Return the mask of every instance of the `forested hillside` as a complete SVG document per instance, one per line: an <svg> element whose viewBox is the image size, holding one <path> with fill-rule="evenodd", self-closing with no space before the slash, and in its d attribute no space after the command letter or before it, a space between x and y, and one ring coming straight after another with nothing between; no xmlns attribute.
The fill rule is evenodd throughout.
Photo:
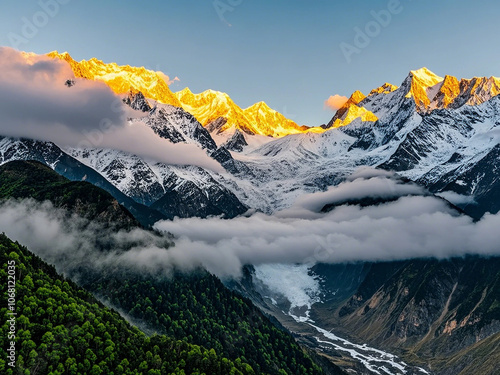
<svg viewBox="0 0 500 375"><path fill-rule="evenodd" d="M255 374L254 370L239 358L233 362L217 354L215 350L209 350L189 343L185 340L177 340L164 336L156 336L149 337L128 323L115 311L108 309L87 292L70 281L57 274L56 270L22 246L9 240L5 235L0 235L0 283L7 285L7 262L14 260L16 264L16 307L18 314L16 318L16 341L17 359L15 368L10 367L6 361L9 344L7 334L9 327L7 320L7 305L2 305L1 310L2 322L0 340L0 373L8 375L13 374L88 374L92 375L107 374L146 374L150 375L169 374ZM7 288L2 293L2 300L7 301Z"/></svg>
<svg viewBox="0 0 500 375"><path fill-rule="evenodd" d="M129 270L125 272L117 272L113 274L97 275L86 274L83 278L85 287L99 297L109 301L110 305L118 307L135 320L143 323L147 328L177 339L187 338L189 342L209 348L214 348L216 352L234 360L240 358L251 365L257 373L282 374L318 374L322 371L303 351L288 332L275 326L249 301L230 291L215 277L201 270L190 275L178 273L172 277L147 278Z"/></svg>

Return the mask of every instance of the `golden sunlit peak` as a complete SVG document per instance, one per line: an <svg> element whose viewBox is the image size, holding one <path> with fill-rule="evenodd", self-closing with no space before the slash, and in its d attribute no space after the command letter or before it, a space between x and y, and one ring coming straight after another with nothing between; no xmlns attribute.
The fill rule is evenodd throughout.
<svg viewBox="0 0 500 375"><path fill-rule="evenodd" d="M440 78L442 78L438 76L433 72L426 67L422 67L422 68L415 70L411 70L410 73L415 76L421 77L423 76L427 76Z"/></svg>
<svg viewBox="0 0 500 375"><path fill-rule="evenodd" d="M245 111L250 110L258 109L269 110L273 111L264 101L260 101L256 103L255 103L247 108L246 107Z"/></svg>
<svg viewBox="0 0 500 375"><path fill-rule="evenodd" d="M396 86L386 82L381 86L377 88L372 90L369 94L369 96L376 94L387 94L392 92L398 89L398 86Z"/></svg>
<svg viewBox="0 0 500 375"><path fill-rule="evenodd" d="M351 96L348 101L357 104L359 103L367 97L361 92L362 91L356 90Z"/></svg>
<svg viewBox="0 0 500 375"><path fill-rule="evenodd" d="M74 64L75 62L72 58L69 53L65 51L65 52L60 53L56 50L53 51L48 53L47 56L51 57L51 58L63 60L69 62L71 66L73 62Z"/></svg>
<svg viewBox="0 0 500 375"><path fill-rule="evenodd" d="M54 57L58 56L63 57L70 57L69 53L67 51L60 53L56 50L53 51L48 53L47 55L51 57Z"/></svg>
<svg viewBox="0 0 500 375"><path fill-rule="evenodd" d="M187 88L175 93L175 95L184 109L192 114L203 126L207 126L213 121L221 117L225 118L228 122L219 130L223 131L234 127L248 134L254 134L277 137L293 134L306 132L308 128L302 127L287 118L280 113L272 109L263 101L254 104L244 110L234 103L228 94L213 90L207 90L198 94L194 94Z"/></svg>
<svg viewBox="0 0 500 375"><path fill-rule="evenodd" d="M116 94L125 94L131 89L137 90L142 92L146 98L155 100L161 103L168 104L180 107L180 103L170 90L168 86L169 82L169 78L165 74L146 69L145 67L132 67L128 65L120 66L115 63L106 63L95 58L78 62L72 59L70 55L66 52L61 54L56 51L46 54L50 57L67 61L70 65L76 77L105 82Z"/></svg>
<svg viewBox="0 0 500 375"><path fill-rule="evenodd" d="M422 84L427 86L428 87L432 86L444 80L443 79L443 78L437 75L425 67L424 67L417 70L413 70L409 72L413 78L418 80Z"/></svg>
<svg viewBox="0 0 500 375"><path fill-rule="evenodd" d="M188 88L190 87L185 87L185 88L176 93L177 95L177 93L180 94L188 94L192 95L194 93Z"/></svg>
<svg viewBox="0 0 500 375"><path fill-rule="evenodd" d="M362 123L369 122L373 123L378 120L377 116L370 111L363 107L360 107L353 103L344 110L341 117L334 117L328 127L329 128L337 128L346 126L352 123L353 121L358 120Z"/></svg>
<svg viewBox="0 0 500 375"><path fill-rule="evenodd" d="M406 96L408 98L413 98L416 105L419 110L424 111L429 107L431 100L429 96L433 97L433 93L429 92L435 90L428 90L439 83L443 81L442 77L438 76L428 69L424 67L417 70L412 70L410 73L409 78L411 78L411 86Z"/></svg>
<svg viewBox="0 0 500 375"><path fill-rule="evenodd" d="M378 119L376 115L362 106L358 106L366 97L362 92L358 90L353 93L340 109L338 109L331 121L324 127L326 129L343 127L348 125L354 121L357 120L361 121L361 123L368 122L376 122Z"/></svg>
<svg viewBox="0 0 500 375"><path fill-rule="evenodd" d="M195 94L187 87L173 94L178 98L178 99L182 101L180 98L184 98L185 99L189 98L193 98Z"/></svg>

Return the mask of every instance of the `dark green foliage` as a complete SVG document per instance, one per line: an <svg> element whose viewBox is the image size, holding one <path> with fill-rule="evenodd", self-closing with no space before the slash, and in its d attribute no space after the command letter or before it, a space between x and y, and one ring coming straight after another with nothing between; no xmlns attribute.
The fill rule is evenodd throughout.
<svg viewBox="0 0 500 375"><path fill-rule="evenodd" d="M214 348L216 352L234 360L241 358L251 365L257 373L282 374L321 374L322 370L307 356L291 336L275 326L249 301L228 290L216 277L202 271L189 275L179 273L170 278L146 278L127 271L117 274L100 275L95 278L90 275L85 275L85 287L95 294L108 300L111 304L123 310L134 319L145 323L148 328L178 339L186 338L189 342L209 348Z"/></svg>
<svg viewBox="0 0 500 375"><path fill-rule="evenodd" d="M13 161L0 166L0 199L16 198L20 199L31 198L40 201L51 201L57 207L66 209L90 220L97 220L103 223L113 225L114 227L127 228L139 226L138 221L107 192L87 182L70 181L61 176L45 165L36 161Z"/></svg>
<svg viewBox="0 0 500 375"><path fill-rule="evenodd" d="M4 303L0 308L1 323L0 342L0 373L8 375L13 374L144 374L150 375L169 374L254 374L253 369L241 358L237 358L234 362L222 357L213 349L208 350L188 343L184 340L177 340L163 336L147 337L136 328L131 326L117 313L105 307L90 294L70 281L58 275L54 268L2 234L0 238L0 283L7 286L7 261L15 259L17 270L16 303L17 313L17 360L15 370L7 365L7 307ZM7 291L4 287L1 300L6 301Z"/></svg>

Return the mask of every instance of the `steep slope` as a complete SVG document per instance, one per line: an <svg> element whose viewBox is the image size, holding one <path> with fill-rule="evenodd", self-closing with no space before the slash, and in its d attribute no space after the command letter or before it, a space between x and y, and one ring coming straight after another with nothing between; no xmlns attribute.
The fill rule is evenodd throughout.
<svg viewBox="0 0 500 375"><path fill-rule="evenodd" d="M470 199L455 203L477 218L486 212L496 213L499 209L499 203L494 192L498 190L498 175L496 167L498 160L498 139L496 135L500 121L500 97L496 96L488 101L476 106L465 105L457 109L448 109L436 110L424 117L420 125L408 133L387 161L382 164L382 168L394 170L428 187L434 192L454 192Z"/></svg>
<svg viewBox="0 0 500 375"><path fill-rule="evenodd" d="M59 275L56 270L25 248L7 238L4 234L0 234L0 263L2 267L0 274L0 281L7 285L7 265L15 261L16 301L17 334L15 371L5 360L0 361L0 372L9 375L21 373L84 374L103 374L118 373L141 374L167 374L174 373L197 374L201 372L215 374L256 374L250 366L239 359L233 362L217 354L213 351L164 336L148 337L125 321L117 312L106 307L90 294L72 282ZM0 328L0 355L6 360L8 356L7 351L11 344L7 334L10 327L8 321L11 317L6 305L1 307L2 324ZM9 297L5 287L1 295L6 302Z"/></svg>
<svg viewBox="0 0 500 375"><path fill-rule="evenodd" d="M103 275L85 274L84 285L90 290L103 298L108 303L119 308L132 318L141 322L150 330L179 339L188 338L188 341L214 350L236 361L239 358L250 364L256 373L273 374L319 374L323 373L320 369L298 345L292 337L280 327L275 326L249 301L230 291L216 278L201 271L190 275L178 274L171 278L159 277L147 277L130 271L126 273L120 272L110 272Z"/></svg>
<svg viewBox="0 0 500 375"><path fill-rule="evenodd" d="M223 183L224 178L218 174L195 166L173 166L149 160L145 160L134 155L114 150L90 149L75 149L71 148L67 150L72 156L100 173L117 188L131 198L160 212L167 218L220 215L230 218L246 212L247 208ZM193 116L182 109L172 106L158 104L149 110L147 116L132 120L143 123L152 128L157 135L174 143L191 143L203 149L228 170L234 173L247 170L244 165L235 161L225 147L218 147L208 132ZM140 92L136 93L131 92L125 102L131 105L138 103L149 106Z"/></svg>
<svg viewBox="0 0 500 375"><path fill-rule="evenodd" d="M115 63L106 63L95 58L78 62L73 59L67 52L61 53L55 51L48 53L49 57L60 59L69 63L76 77L78 77L105 82L116 94L127 94L131 89L142 92L147 98L152 99L162 103L180 107L180 103L168 87L167 77L162 73L149 70L142 67L120 66Z"/></svg>
<svg viewBox="0 0 500 375"><path fill-rule="evenodd" d="M399 140L403 139L406 134L406 129L410 130L418 125L422 117L428 114L432 114L435 110L449 109L453 110L466 106L477 106L493 98L499 94L500 80L494 77L484 78L463 79L459 82L455 77L449 76L442 78L425 68L414 71L412 70L399 88L388 84L373 90L367 97L355 104L373 113L380 120L371 128L367 128L355 147L360 147L364 149L372 149L385 145L392 139Z"/></svg>
<svg viewBox="0 0 500 375"><path fill-rule="evenodd" d="M124 103L134 109L139 109L148 115L130 119L130 121L139 122L149 127L160 137L168 140L173 143L184 143L193 144L203 149L211 157L217 161L229 172L235 174L248 171L244 165L235 161L230 153L224 146L218 147L211 135L196 119L193 115L178 107L155 103L154 107L146 100L142 92L138 91L130 90L127 97L123 99Z"/></svg>
<svg viewBox="0 0 500 375"><path fill-rule="evenodd" d="M138 221L108 193L88 182L71 181L61 176L45 165L37 161L12 161L0 166L0 199L13 198L17 199L32 198L42 202L46 200L53 202L55 206L71 211L89 220L95 220L118 228L132 228L140 225Z"/></svg>
<svg viewBox="0 0 500 375"><path fill-rule="evenodd" d="M69 149L70 154L85 164L99 172L125 194L135 200L163 213L167 218L184 217L218 215L224 214L228 217L233 217L245 212L247 209L229 189L219 183L210 172L194 166L171 166L161 163L144 160L133 155L118 151L110 150L81 150Z"/></svg>
<svg viewBox="0 0 500 375"><path fill-rule="evenodd" d="M483 153L477 156L476 160L470 160L460 165L456 166L455 160L445 163L446 167L451 170L446 173L441 172L441 177L434 181L434 170L432 170L418 180L420 183L429 185L429 189L434 192L453 192L463 197L470 197L464 201L455 203L471 216L477 219L483 216L484 212L496 213L500 211L500 174L499 166L500 156L500 145L497 145L483 157ZM456 160L461 159L458 156Z"/></svg>
<svg viewBox="0 0 500 375"><path fill-rule="evenodd" d="M156 106L149 112L147 118L138 120L144 122L149 126L161 137L167 139L173 143L193 143L204 149L208 152L213 152L218 148L208 132L192 115L181 108L168 105L164 106Z"/></svg>
<svg viewBox="0 0 500 375"><path fill-rule="evenodd" d="M372 265L368 276L348 302L338 312L338 324L349 327L350 333L379 346L388 346L404 350L406 358L425 364L435 372L441 374L457 373L466 374L473 369L475 373L495 374L491 356L498 358L498 353L494 354L500 339L500 309L500 289L499 258L486 259L476 258L464 258L445 261L429 260L418 260L389 265L392 269L387 279L378 287L372 283L382 271L387 275L387 265L379 264ZM470 352L475 353L474 362L470 363Z"/></svg>
<svg viewBox="0 0 500 375"><path fill-rule="evenodd" d="M288 119L280 113L270 108L265 102L261 101L243 110L246 116L258 131L256 134L276 137L280 137L291 134L303 133L312 130L305 126L299 126L293 121Z"/></svg>
<svg viewBox="0 0 500 375"><path fill-rule="evenodd" d="M353 122L355 119L359 119L363 122L376 122L378 119L373 113L367 110L363 107L357 105L367 97L359 91L355 91L343 106L337 111L335 115L329 123L324 127L325 129L336 128L346 126Z"/></svg>
<svg viewBox="0 0 500 375"><path fill-rule="evenodd" d="M151 226L157 221L165 218L164 215L143 205L138 203L123 193L114 186L100 174L93 169L80 162L63 151L57 146L50 142L45 142L22 139L16 139L4 137L0 137L0 165L15 160L36 160L50 167L56 172L72 181L85 181L103 189L109 193L122 205L133 214L136 219L145 227Z"/></svg>
<svg viewBox="0 0 500 375"><path fill-rule="evenodd" d="M242 152L245 146L248 146L247 140L245 138L242 132L241 132L237 129L236 129L232 136L224 143L224 147L229 151Z"/></svg>
<svg viewBox="0 0 500 375"><path fill-rule="evenodd" d="M443 82L440 86L437 94L432 100L430 109L449 108L455 109L466 105L473 106L481 104L500 94L500 79L493 77L488 78L484 77L479 78L475 77L471 79L463 79L459 81L454 77L446 76Z"/></svg>
<svg viewBox="0 0 500 375"><path fill-rule="evenodd" d="M428 108L433 97L436 85L442 82L443 78L438 76L426 68L425 67L418 70L411 71L409 77L411 77L411 86L409 91L405 96L413 99L419 111L424 111Z"/></svg>

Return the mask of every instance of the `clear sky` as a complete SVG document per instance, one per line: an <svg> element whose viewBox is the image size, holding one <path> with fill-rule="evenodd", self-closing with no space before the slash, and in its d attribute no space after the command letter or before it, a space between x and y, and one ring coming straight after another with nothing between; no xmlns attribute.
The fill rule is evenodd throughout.
<svg viewBox="0 0 500 375"><path fill-rule="evenodd" d="M11 46L14 37L19 36L14 46L21 50L45 53L52 50L67 51L77 60L95 57L105 61L147 67L181 79L170 87L174 92L189 86L194 93L210 89L227 92L238 105L245 107L262 100L299 123L313 126L328 122L334 113L324 109L324 101L333 94L349 96L357 88L365 93L387 81L399 86L410 70L425 66L439 75L449 74L461 77L500 75L499 21L500 7L498 0L399 0L361 0L345 1L323 0L165 0L136 1L50 0L3 0L1 6L0 45ZM60 4L58 11L52 6L43 10L41 3L51 4L55 1ZM358 30L369 33L368 38L355 40ZM348 60L341 48L342 43L351 53ZM381 11L386 15L377 21L373 14ZM27 20L35 25L35 30L25 26Z"/></svg>

